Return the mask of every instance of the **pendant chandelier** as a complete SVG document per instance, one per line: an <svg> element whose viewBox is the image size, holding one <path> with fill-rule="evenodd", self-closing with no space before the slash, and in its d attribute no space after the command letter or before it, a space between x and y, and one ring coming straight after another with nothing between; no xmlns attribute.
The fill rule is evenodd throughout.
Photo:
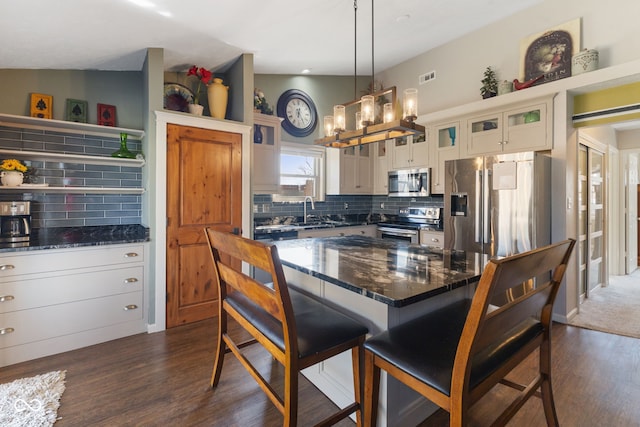
<svg viewBox="0 0 640 427"><path fill-rule="evenodd" d="M364 144L412 135L424 135L425 131L424 127L413 122L417 117L417 89L412 88L404 90L402 112L396 112L396 90L395 86L375 92L374 51L374 0L371 0L371 44L372 48L371 57L372 61L371 70L371 93L349 102L333 106L333 116L324 116L324 137L316 140L315 144L330 147L345 147ZM354 96L355 98L357 87L357 0L354 0ZM349 106L360 110L355 112L355 129L348 131L346 116ZM376 101L383 97L387 100L386 96L391 96L391 101L384 104L381 116L376 120L375 109ZM395 116L401 114L401 119Z"/></svg>

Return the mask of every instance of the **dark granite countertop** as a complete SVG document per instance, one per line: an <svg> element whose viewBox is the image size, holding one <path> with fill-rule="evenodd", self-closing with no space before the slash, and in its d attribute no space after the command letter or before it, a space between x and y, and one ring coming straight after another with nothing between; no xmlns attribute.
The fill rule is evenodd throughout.
<svg viewBox="0 0 640 427"><path fill-rule="evenodd" d="M478 253L441 249L361 236L337 237L289 240L275 242L282 264L297 270L394 307L402 307L478 281L488 259L487 256Z"/></svg>
<svg viewBox="0 0 640 427"><path fill-rule="evenodd" d="M33 229L29 242L11 243L0 243L0 253L30 251L48 249L57 249L79 247L145 242L149 240L149 229L141 225L114 225L112 226L61 227Z"/></svg>

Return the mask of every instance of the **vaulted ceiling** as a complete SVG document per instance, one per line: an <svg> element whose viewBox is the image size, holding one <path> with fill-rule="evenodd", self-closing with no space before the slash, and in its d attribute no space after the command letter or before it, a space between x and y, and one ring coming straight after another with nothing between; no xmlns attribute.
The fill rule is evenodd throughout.
<svg viewBox="0 0 640 427"><path fill-rule="evenodd" d="M354 45L357 45L357 74L370 76L372 68L372 0L261 0L63 0L0 0L0 68L131 70L141 70L147 47L164 48L165 71L181 71L194 64L214 70L219 69L243 53L253 53L256 74L299 74L304 68L317 75L354 75ZM541 2L537 0L377 0L374 4L374 63L375 71L381 71L477 29ZM357 4L357 22L353 11Z"/></svg>

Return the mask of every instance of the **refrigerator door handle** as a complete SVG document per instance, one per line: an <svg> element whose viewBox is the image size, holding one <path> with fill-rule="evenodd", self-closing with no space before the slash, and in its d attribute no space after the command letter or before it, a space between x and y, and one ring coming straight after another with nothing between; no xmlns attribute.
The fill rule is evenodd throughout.
<svg viewBox="0 0 640 427"><path fill-rule="evenodd" d="M490 216L491 210L490 202L491 192L491 170L486 168L484 177L485 177L483 184L484 187L483 192L484 197L483 204L483 226L484 236L483 243L487 244L491 242L490 232L491 226Z"/></svg>
<svg viewBox="0 0 640 427"><path fill-rule="evenodd" d="M483 190L482 192L483 185L482 170L475 170L475 182L476 186L475 191L475 228L474 226L475 234L475 243L482 243L482 220L481 222L482 214L482 198Z"/></svg>

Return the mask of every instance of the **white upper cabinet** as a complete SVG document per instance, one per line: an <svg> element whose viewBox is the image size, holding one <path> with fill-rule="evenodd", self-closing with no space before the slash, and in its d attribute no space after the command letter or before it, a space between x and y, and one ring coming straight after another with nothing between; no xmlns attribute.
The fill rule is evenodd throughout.
<svg viewBox="0 0 640 427"><path fill-rule="evenodd" d="M469 117L466 122L466 128L467 132L466 145L462 147L462 157L468 157L477 155L494 154L505 152L552 149L552 112L551 99L535 103L519 104L507 110L488 113Z"/></svg>
<svg viewBox="0 0 640 427"><path fill-rule="evenodd" d="M431 174L431 192L434 194L444 194L444 164L446 160L452 160L460 158L460 147L461 141L464 141L464 131L460 126L460 121L452 121L450 122L435 124L428 127L431 150L430 160Z"/></svg>
<svg viewBox="0 0 640 427"><path fill-rule="evenodd" d="M253 176L253 189L254 193L266 193L271 194L278 193L280 173L280 152L281 124L282 118L275 116L254 113L253 144L253 166L252 170Z"/></svg>
<svg viewBox="0 0 640 427"><path fill-rule="evenodd" d="M419 137L411 135L403 138L395 138L392 142L392 169L395 170L413 168L427 167L429 161L428 157L429 153L429 149L426 137Z"/></svg>
<svg viewBox="0 0 640 427"><path fill-rule="evenodd" d="M388 195L388 174L390 163L390 147L393 142L392 140L387 140L385 141L379 141L371 144L373 149L373 194L378 195Z"/></svg>
<svg viewBox="0 0 640 427"><path fill-rule="evenodd" d="M372 194L373 189L372 162L374 147L374 143L342 148L327 148L326 185L326 193L331 195L346 194Z"/></svg>

